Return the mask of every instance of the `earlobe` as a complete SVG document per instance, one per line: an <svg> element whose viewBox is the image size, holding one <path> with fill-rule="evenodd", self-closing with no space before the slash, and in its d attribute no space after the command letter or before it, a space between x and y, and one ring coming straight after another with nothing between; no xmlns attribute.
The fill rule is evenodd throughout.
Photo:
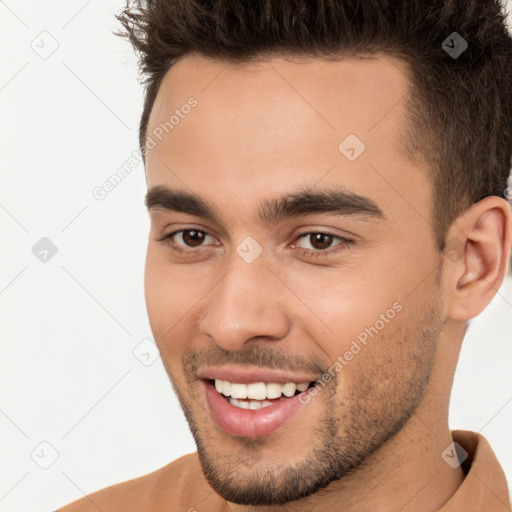
<svg viewBox="0 0 512 512"><path fill-rule="evenodd" d="M451 226L449 241L445 250L447 272L449 273L450 299L448 316L454 320L467 321L481 313L494 297L504 280L510 255L512 232L512 216L508 202L496 196L490 196L475 204Z"/></svg>

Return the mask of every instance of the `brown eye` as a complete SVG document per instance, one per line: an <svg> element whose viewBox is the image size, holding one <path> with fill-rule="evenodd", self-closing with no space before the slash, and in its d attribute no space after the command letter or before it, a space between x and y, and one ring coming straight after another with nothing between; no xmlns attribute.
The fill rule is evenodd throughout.
<svg viewBox="0 0 512 512"><path fill-rule="evenodd" d="M324 251L333 247L333 242L338 241L337 245L343 240L341 237L329 234L330 233L314 232L309 233L305 233L297 238L300 240L299 244L302 248L307 249L314 251ZM305 241L308 245L302 245Z"/></svg>
<svg viewBox="0 0 512 512"><path fill-rule="evenodd" d="M320 250L324 250L329 248L335 237L331 235L322 233L314 233L309 235L310 243L313 248Z"/></svg>
<svg viewBox="0 0 512 512"><path fill-rule="evenodd" d="M304 256L318 258L334 256L334 254L354 245L354 241L341 236L325 232L310 232L301 234L297 237L297 241L294 245L302 250L301 254Z"/></svg>
<svg viewBox="0 0 512 512"><path fill-rule="evenodd" d="M205 238L205 233L201 231L193 230L183 230L182 233L182 239L185 244L190 247L196 247L201 245Z"/></svg>
<svg viewBox="0 0 512 512"><path fill-rule="evenodd" d="M199 249L200 252L204 249L211 248L212 245L216 246L221 245L215 238L207 232L202 230L190 228L178 230L163 236L158 241L164 244L168 249L181 256L191 255L196 253L195 249Z"/></svg>

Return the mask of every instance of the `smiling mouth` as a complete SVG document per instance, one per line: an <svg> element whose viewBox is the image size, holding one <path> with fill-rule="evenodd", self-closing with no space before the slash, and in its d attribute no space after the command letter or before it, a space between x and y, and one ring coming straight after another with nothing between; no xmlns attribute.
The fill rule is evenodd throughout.
<svg viewBox="0 0 512 512"><path fill-rule="evenodd" d="M316 381L295 383L291 382L283 384L279 383L254 382L249 384L237 383L219 379L209 379L208 382L213 385L219 394L231 405L243 409L255 410L274 405L276 402L285 401L294 396L306 391L315 385Z"/></svg>

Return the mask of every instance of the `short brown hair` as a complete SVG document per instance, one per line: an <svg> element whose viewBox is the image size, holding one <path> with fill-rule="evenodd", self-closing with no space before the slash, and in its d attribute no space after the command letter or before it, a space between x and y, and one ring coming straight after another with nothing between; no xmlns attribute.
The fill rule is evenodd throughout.
<svg viewBox="0 0 512 512"><path fill-rule="evenodd" d="M140 146L144 147L149 116L164 75L179 58L194 53L229 62L251 61L274 55L293 55L324 58L385 52L404 60L410 71L411 93L407 108L414 128L407 139L408 149L430 165L434 194L433 229L439 249L444 250L446 233L454 219L472 204L490 195L504 197L511 166L512 138L512 42L505 23L505 6L498 0L384 0L127 0L126 6L117 17L125 30L116 34L130 40L138 55L145 88L145 98L139 133ZM442 43L456 31L469 45L457 58L443 49Z"/></svg>

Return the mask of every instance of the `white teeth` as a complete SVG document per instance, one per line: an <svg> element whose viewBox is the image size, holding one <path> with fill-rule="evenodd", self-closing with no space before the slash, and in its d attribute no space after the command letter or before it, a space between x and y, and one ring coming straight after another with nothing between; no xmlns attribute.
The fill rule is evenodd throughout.
<svg viewBox="0 0 512 512"><path fill-rule="evenodd" d="M245 384L231 383L230 388L231 386L231 397L235 398L236 399L243 399L247 398L247 385Z"/></svg>
<svg viewBox="0 0 512 512"><path fill-rule="evenodd" d="M239 408L255 410L266 407L272 405L272 403L268 401L264 400L263 401L255 400L246 401L234 399L235 398L230 398L229 403L234 406Z"/></svg>
<svg viewBox="0 0 512 512"><path fill-rule="evenodd" d="M267 399L275 399L283 396L292 398L297 390L300 392L305 391L309 386L309 382L295 383L290 382L285 384L275 383L266 383L262 382L246 384L237 383L233 383L225 380L215 379L215 387L217 391L227 397L231 397L236 400L245 399L256 400L261 401Z"/></svg>
<svg viewBox="0 0 512 512"><path fill-rule="evenodd" d="M297 387L298 386L294 383L287 383L283 386L282 387L282 393L287 397L291 397L295 394Z"/></svg>
<svg viewBox="0 0 512 512"><path fill-rule="evenodd" d="M252 383L247 385L248 392L247 393L247 397L251 399L258 400L263 400L267 397L266 392L266 387L265 383L261 382L259 383Z"/></svg>
<svg viewBox="0 0 512 512"><path fill-rule="evenodd" d="M249 409L249 402L240 400L240 401L234 398L230 398L229 402L230 400L231 405L233 405L237 407L245 409Z"/></svg>
<svg viewBox="0 0 512 512"><path fill-rule="evenodd" d="M309 387L309 383L301 383L297 384L297 390L301 391L300 392L304 391Z"/></svg>
<svg viewBox="0 0 512 512"><path fill-rule="evenodd" d="M266 385L266 392L267 398L272 399L278 398L281 396L282 392L282 388L281 384L275 383L269 383L267 384Z"/></svg>
<svg viewBox="0 0 512 512"><path fill-rule="evenodd" d="M231 396L231 383L228 381L221 381L221 386L222 388L221 393L226 396Z"/></svg>

